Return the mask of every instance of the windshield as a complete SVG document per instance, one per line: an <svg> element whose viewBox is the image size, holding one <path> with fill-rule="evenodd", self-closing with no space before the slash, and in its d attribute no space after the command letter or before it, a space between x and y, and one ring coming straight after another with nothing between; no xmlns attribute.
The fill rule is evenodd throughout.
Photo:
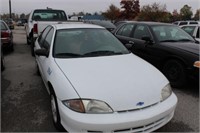
<svg viewBox="0 0 200 133"><path fill-rule="evenodd" d="M178 27L177 26L167 25L160 25L162 26L158 25L160 26L152 26L152 29L155 35L158 40L158 41L163 42L177 42L182 41L187 42L192 41L190 42L195 42L193 38L187 33Z"/></svg>
<svg viewBox="0 0 200 133"><path fill-rule="evenodd" d="M129 52L121 42L120 42L108 31L104 29L71 29L69 30L58 30L56 34L54 45L54 57L57 58L68 58L87 57L102 56L106 56L122 54L128 54Z"/></svg>
<svg viewBox="0 0 200 133"><path fill-rule="evenodd" d="M67 18L64 11L58 10L35 10L32 17L32 20L43 21L53 21L57 20L62 21L66 21L67 19Z"/></svg>

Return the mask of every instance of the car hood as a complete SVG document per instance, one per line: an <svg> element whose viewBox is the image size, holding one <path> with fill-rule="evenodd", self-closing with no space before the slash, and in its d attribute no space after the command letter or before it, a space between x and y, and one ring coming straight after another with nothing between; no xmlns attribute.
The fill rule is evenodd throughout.
<svg viewBox="0 0 200 133"><path fill-rule="evenodd" d="M171 47L179 49L192 53L199 55L199 49L200 45L195 43L187 42L164 42L160 44L168 47Z"/></svg>
<svg viewBox="0 0 200 133"><path fill-rule="evenodd" d="M71 83L74 88L77 92L80 98L95 99L103 101L110 105L114 111L130 110L145 107L154 104L160 101L161 95L161 90L164 86L168 84L168 80L163 76L163 74L154 67L145 61L138 57L132 54L127 54L125 55L108 56L96 57L83 58L63 59L55 59L55 61L65 75ZM138 106L137 103L145 103L142 105Z"/></svg>

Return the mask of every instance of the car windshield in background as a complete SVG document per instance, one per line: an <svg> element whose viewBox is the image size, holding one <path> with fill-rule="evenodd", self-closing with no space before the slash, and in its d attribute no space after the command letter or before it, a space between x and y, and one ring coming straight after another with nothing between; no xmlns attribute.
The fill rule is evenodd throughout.
<svg viewBox="0 0 200 133"><path fill-rule="evenodd" d="M1 25L0 26L0 30L7 30L7 28L5 24L1 21L0 20Z"/></svg>
<svg viewBox="0 0 200 133"><path fill-rule="evenodd" d="M196 27L194 26L186 26L181 28L188 33L192 36L193 36L194 31Z"/></svg>
<svg viewBox="0 0 200 133"><path fill-rule="evenodd" d="M36 10L33 15L33 19L32 17L33 20L42 21L48 21L59 20L66 21L67 19L66 15L64 11L56 10Z"/></svg>
<svg viewBox="0 0 200 133"><path fill-rule="evenodd" d="M178 27L174 26L167 26L161 25L163 26L153 26L151 27L158 40L158 41L163 42L181 42L179 41L186 42L195 42L195 40L188 34L184 31Z"/></svg>
<svg viewBox="0 0 200 133"><path fill-rule="evenodd" d="M69 58L86 57L105 56L115 55L124 54L128 54L129 52L110 32L104 29L71 29L69 30L59 30L57 31L54 45L54 57L57 58Z"/></svg>

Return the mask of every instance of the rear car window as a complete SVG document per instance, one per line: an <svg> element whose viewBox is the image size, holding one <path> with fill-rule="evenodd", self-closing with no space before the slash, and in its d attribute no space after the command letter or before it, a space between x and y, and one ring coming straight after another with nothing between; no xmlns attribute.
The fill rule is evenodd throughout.
<svg viewBox="0 0 200 133"><path fill-rule="evenodd" d="M32 17L32 20L43 21L53 21L55 20L66 21L67 19L65 12L61 10L35 10Z"/></svg>
<svg viewBox="0 0 200 133"><path fill-rule="evenodd" d="M1 22L0 30L7 30L7 28L5 24L1 21L0 24Z"/></svg>

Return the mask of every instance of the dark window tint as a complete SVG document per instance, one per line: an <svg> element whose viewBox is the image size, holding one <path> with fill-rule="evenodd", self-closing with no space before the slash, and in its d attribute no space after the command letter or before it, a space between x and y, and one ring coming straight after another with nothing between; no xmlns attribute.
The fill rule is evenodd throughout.
<svg viewBox="0 0 200 133"><path fill-rule="evenodd" d="M134 25L132 24L127 24L123 26L122 26L117 33L117 35L120 35L129 37L133 28L134 28Z"/></svg>
<svg viewBox="0 0 200 133"><path fill-rule="evenodd" d="M200 32L199 28L200 30L200 27L198 27L196 38L200 38L200 33L198 32Z"/></svg>
<svg viewBox="0 0 200 133"><path fill-rule="evenodd" d="M67 18L64 11L58 10L36 10L33 14L32 18L33 20L42 21L48 21L59 20L63 20L63 21L67 20Z"/></svg>
<svg viewBox="0 0 200 133"><path fill-rule="evenodd" d="M135 30L133 36L134 38L138 39L142 39L142 37L151 37L151 35L149 31L147 26L143 25L138 25Z"/></svg>
<svg viewBox="0 0 200 133"><path fill-rule="evenodd" d="M44 46L45 48L49 48L51 44L53 33L53 31L54 33L53 28L51 28L46 37L44 42Z"/></svg>
<svg viewBox="0 0 200 133"><path fill-rule="evenodd" d="M173 24L178 25L178 22L174 22Z"/></svg>
<svg viewBox="0 0 200 133"><path fill-rule="evenodd" d="M43 32L38 39L38 41L41 47L42 47L44 40L51 27L49 26L45 28Z"/></svg>
<svg viewBox="0 0 200 133"><path fill-rule="evenodd" d="M189 24L198 24L198 22L189 22Z"/></svg>
<svg viewBox="0 0 200 133"><path fill-rule="evenodd" d="M180 22L179 26L180 25L187 25L187 22Z"/></svg>

